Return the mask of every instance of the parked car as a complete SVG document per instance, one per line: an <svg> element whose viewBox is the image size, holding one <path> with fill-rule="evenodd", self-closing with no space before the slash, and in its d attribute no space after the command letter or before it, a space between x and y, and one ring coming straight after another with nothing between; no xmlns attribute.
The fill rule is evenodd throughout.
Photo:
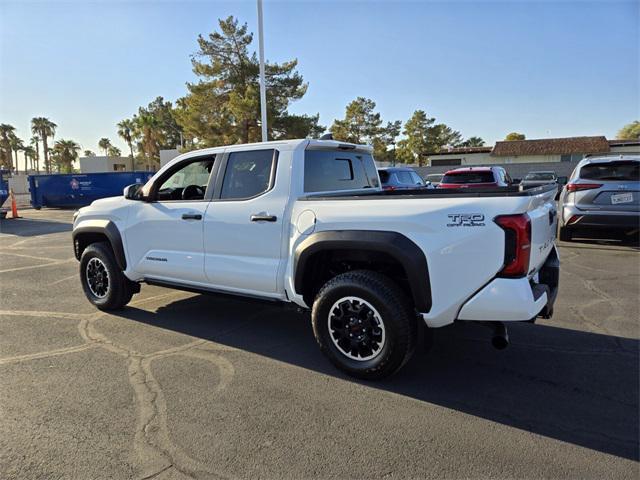
<svg viewBox="0 0 640 480"><path fill-rule="evenodd" d="M394 373L409 360L418 342L420 326L441 327L458 320L494 322L493 345L502 349L508 344L505 323L551 316L558 286L559 262L554 242L556 230L552 190L500 191L478 196L476 192L427 189L391 195L381 189L371 147L328 140L305 139L227 146L184 153L161 168L144 186L127 186L122 197L97 200L74 215L72 237L75 255L80 262L80 281L87 299L100 310L123 308L141 288L141 283L288 304L311 311L313 331L321 350L337 367L356 377L374 379Z"/></svg>
<svg viewBox="0 0 640 480"><path fill-rule="evenodd" d="M401 190L412 189L433 188L429 182L425 182L413 169L406 167L388 167L378 169L380 179L383 190Z"/></svg>
<svg viewBox="0 0 640 480"><path fill-rule="evenodd" d="M577 230L584 229L626 229L637 230L640 226L640 155L618 155L614 157L608 156L588 157L579 162L562 192L559 202L560 213L559 228L559 238L564 241L570 241Z"/></svg>
<svg viewBox="0 0 640 480"><path fill-rule="evenodd" d="M530 172L524 177L520 183L524 188L529 188L538 186L542 185L557 184L558 179L554 171L535 171L534 172Z"/></svg>
<svg viewBox="0 0 640 480"><path fill-rule="evenodd" d="M445 174L429 174L425 176L425 181L428 181L432 186L436 187L441 181L444 175Z"/></svg>
<svg viewBox="0 0 640 480"><path fill-rule="evenodd" d="M495 166L493 167L467 167L451 170L446 172L438 188L490 188L511 186L513 182L504 168Z"/></svg>

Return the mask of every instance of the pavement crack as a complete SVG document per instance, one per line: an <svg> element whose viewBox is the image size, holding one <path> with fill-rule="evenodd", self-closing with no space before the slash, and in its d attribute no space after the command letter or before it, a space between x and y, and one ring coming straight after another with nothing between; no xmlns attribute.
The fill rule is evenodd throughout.
<svg viewBox="0 0 640 480"><path fill-rule="evenodd" d="M139 480L149 480L153 478L155 478L159 475L173 467L173 465L171 464L154 473L143 477Z"/></svg>

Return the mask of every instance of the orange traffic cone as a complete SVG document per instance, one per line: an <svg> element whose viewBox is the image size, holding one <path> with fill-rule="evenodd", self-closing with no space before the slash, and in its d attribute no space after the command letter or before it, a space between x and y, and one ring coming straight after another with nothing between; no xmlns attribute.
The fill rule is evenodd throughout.
<svg viewBox="0 0 640 480"><path fill-rule="evenodd" d="M13 189L10 189L9 194L11 201L11 205L12 217L10 217L14 219L18 218L21 218L18 213L16 201Z"/></svg>

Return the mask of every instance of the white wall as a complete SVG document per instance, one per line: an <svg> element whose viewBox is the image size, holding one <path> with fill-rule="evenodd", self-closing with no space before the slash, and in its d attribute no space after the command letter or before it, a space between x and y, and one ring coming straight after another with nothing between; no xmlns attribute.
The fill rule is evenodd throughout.
<svg viewBox="0 0 640 480"><path fill-rule="evenodd" d="M25 194L29 192L28 187L28 176L23 174L15 174L8 178L8 187L13 190L15 194Z"/></svg>
<svg viewBox="0 0 640 480"><path fill-rule="evenodd" d="M119 171L116 167L120 165L124 165L124 171L134 171L133 161L128 157L116 157L96 156L94 157L81 157L79 160L81 173L95 173Z"/></svg>
<svg viewBox="0 0 640 480"><path fill-rule="evenodd" d="M161 168L170 161L174 158L181 154L180 153L177 149L170 149L168 150L160 150L160 166Z"/></svg>

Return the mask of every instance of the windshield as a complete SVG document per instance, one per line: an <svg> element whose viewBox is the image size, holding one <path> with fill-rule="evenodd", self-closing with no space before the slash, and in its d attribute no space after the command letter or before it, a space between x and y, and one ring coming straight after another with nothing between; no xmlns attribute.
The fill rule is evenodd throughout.
<svg viewBox="0 0 640 480"><path fill-rule="evenodd" d="M533 172L531 173L530 173L525 176L525 180L555 180L555 174L551 172Z"/></svg>
<svg viewBox="0 0 640 480"><path fill-rule="evenodd" d="M597 180L632 181L640 181L640 162L636 161L614 161L606 163L595 163L586 165L581 168L580 174L580 178L584 179Z"/></svg>
<svg viewBox="0 0 640 480"><path fill-rule="evenodd" d="M484 183L493 183L495 182L492 171L471 171L467 172L451 173L444 175L441 183L448 184L461 184Z"/></svg>

